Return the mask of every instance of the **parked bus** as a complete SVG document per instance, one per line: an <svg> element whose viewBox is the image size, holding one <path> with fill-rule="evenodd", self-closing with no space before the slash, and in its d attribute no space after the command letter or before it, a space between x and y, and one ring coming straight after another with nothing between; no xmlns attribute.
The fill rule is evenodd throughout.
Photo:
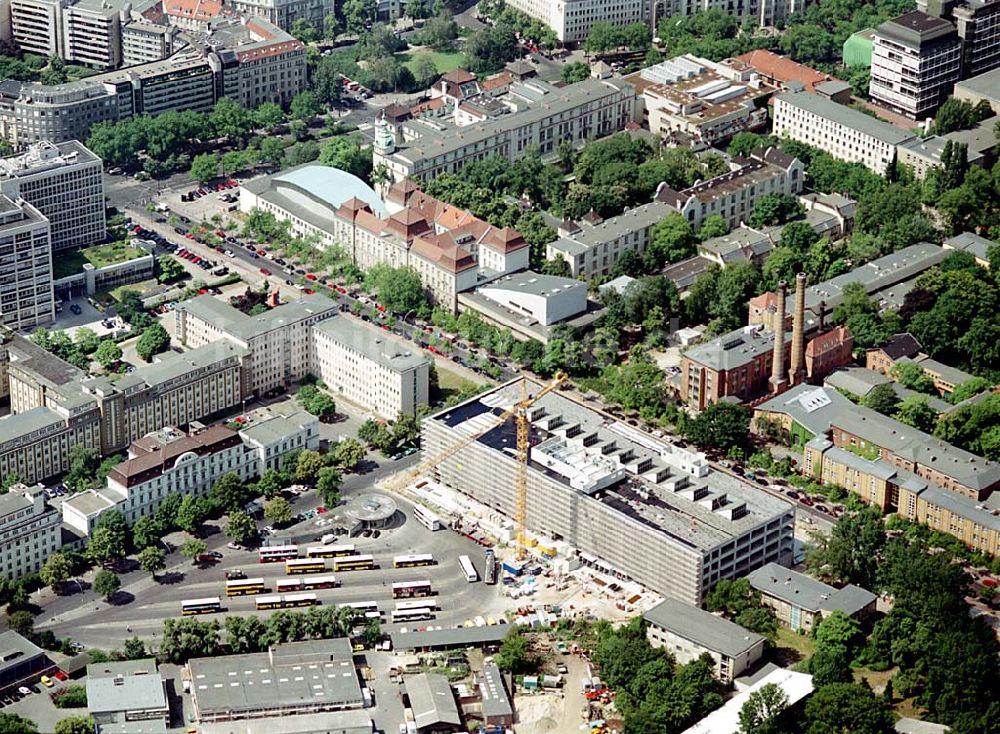
<svg viewBox="0 0 1000 734"><path fill-rule="evenodd" d="M182 601L182 615L186 616L192 615L216 613L221 612L221 601L219 597L211 597L207 598L187 600Z"/></svg>
<svg viewBox="0 0 1000 734"><path fill-rule="evenodd" d="M363 614L364 617L368 619L381 619L381 614L378 607L377 602L373 601L367 602L354 602L342 604L341 606L354 609Z"/></svg>
<svg viewBox="0 0 1000 734"><path fill-rule="evenodd" d="M497 566L496 557L493 549L486 549L485 554L485 570L484 579L485 583L492 585L497 583Z"/></svg>
<svg viewBox="0 0 1000 734"><path fill-rule="evenodd" d="M287 579L278 579L275 584L276 591L280 593L301 591L303 588L303 580L286 578Z"/></svg>
<svg viewBox="0 0 1000 734"><path fill-rule="evenodd" d="M395 556L393 562L394 568L403 568L423 566L434 565L435 562L432 554L417 554L413 555L405 555Z"/></svg>
<svg viewBox="0 0 1000 734"><path fill-rule="evenodd" d="M392 593L394 598L428 597L433 594L432 586L430 581L424 580L425 581L402 582L397 582L392 584Z"/></svg>
<svg viewBox="0 0 1000 734"><path fill-rule="evenodd" d="M355 555L351 556L334 558L334 571L366 570L375 568L373 557L372 555Z"/></svg>
<svg viewBox="0 0 1000 734"><path fill-rule="evenodd" d="M306 553L306 558L329 558L350 556L356 554L355 546L350 544L336 545L309 547Z"/></svg>
<svg viewBox="0 0 1000 734"><path fill-rule="evenodd" d="M306 593L304 594L293 594L266 596L259 596L255 600L257 610L280 609L308 606L312 606L318 603L315 594Z"/></svg>
<svg viewBox="0 0 1000 734"><path fill-rule="evenodd" d="M469 583L475 582L479 580L479 576L471 560L468 555L460 555L459 560L461 568Z"/></svg>
<svg viewBox="0 0 1000 734"><path fill-rule="evenodd" d="M325 561L314 559L304 558L302 559L290 559L286 561L286 573L291 574L321 573L328 570Z"/></svg>
<svg viewBox="0 0 1000 734"><path fill-rule="evenodd" d="M406 623L418 621L428 620L433 618L433 611L429 609L425 608L424 609L404 610L397 609L392 611L391 617L392 623Z"/></svg>
<svg viewBox="0 0 1000 734"><path fill-rule="evenodd" d="M436 602L432 599L415 599L411 600L401 601L396 604L396 610L408 610L423 609L434 610L436 607Z"/></svg>
<svg viewBox="0 0 1000 734"><path fill-rule="evenodd" d="M438 516L420 505L414 505L414 518L423 526L432 531L441 530L445 525Z"/></svg>
<svg viewBox="0 0 1000 734"><path fill-rule="evenodd" d="M263 578L256 578L252 579L235 579L226 581L226 595L229 597L247 595L254 595L264 593L266 589Z"/></svg>
<svg viewBox="0 0 1000 734"><path fill-rule="evenodd" d="M327 576L323 576L307 577L302 580L302 590L308 590L333 588L338 585L335 577L331 575Z"/></svg>
<svg viewBox="0 0 1000 734"><path fill-rule="evenodd" d="M259 549L259 563L274 562L278 562L296 558L298 557L298 545L263 547Z"/></svg>

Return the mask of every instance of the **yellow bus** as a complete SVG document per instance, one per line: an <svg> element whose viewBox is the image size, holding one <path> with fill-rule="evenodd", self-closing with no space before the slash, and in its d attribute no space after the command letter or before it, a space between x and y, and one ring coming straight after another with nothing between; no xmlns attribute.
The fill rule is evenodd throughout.
<svg viewBox="0 0 1000 734"><path fill-rule="evenodd" d="M304 559L292 559L286 561L286 571L289 575L296 574L321 573L328 570L325 561L318 559L302 558Z"/></svg>
<svg viewBox="0 0 1000 734"><path fill-rule="evenodd" d="M251 579L234 579L226 581L226 595L229 597L247 595L254 595L266 592L265 582L263 578L253 578Z"/></svg>
<svg viewBox="0 0 1000 734"><path fill-rule="evenodd" d="M375 568L374 560L372 555L356 555L352 556L344 557L334 559L334 571L366 570Z"/></svg>
<svg viewBox="0 0 1000 734"><path fill-rule="evenodd" d="M394 557L394 568L403 568L423 566L434 565L435 562L432 554L416 554L412 555L402 555Z"/></svg>

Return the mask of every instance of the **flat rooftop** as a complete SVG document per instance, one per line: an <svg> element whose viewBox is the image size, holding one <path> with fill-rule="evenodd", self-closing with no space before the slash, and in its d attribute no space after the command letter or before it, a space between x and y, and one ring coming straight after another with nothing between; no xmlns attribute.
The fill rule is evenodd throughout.
<svg viewBox="0 0 1000 734"><path fill-rule="evenodd" d="M360 354L365 358L393 371L402 372L417 368L429 362L420 350L401 340L388 335L385 331L372 329L365 324L337 316L333 316L315 325L314 330L327 336L346 348Z"/></svg>
<svg viewBox="0 0 1000 734"><path fill-rule="evenodd" d="M874 138L886 144L894 146L913 140L916 136L912 133L816 94L804 91L788 92L775 96L776 99L794 106L804 111L835 122Z"/></svg>
<svg viewBox="0 0 1000 734"><path fill-rule="evenodd" d="M150 711L159 710L168 711L167 700L163 680L157 669L156 660L150 659L134 661L122 666L104 663L92 664L88 666L86 683L87 697L87 707L91 713L108 713L130 711Z"/></svg>
<svg viewBox="0 0 1000 734"><path fill-rule="evenodd" d="M44 651L33 643L16 632L10 630L0 633L0 676L10 668L20 665L25 661L44 655Z"/></svg>
<svg viewBox="0 0 1000 734"><path fill-rule="evenodd" d="M747 326L693 347L684 352L684 356L693 361L717 371L730 370L745 365L754 359L773 350L775 337L774 332L755 326ZM786 343L791 342L791 331L785 334Z"/></svg>
<svg viewBox="0 0 1000 734"><path fill-rule="evenodd" d="M570 399L555 391L539 399L532 412L529 469L606 505L642 525L653 529L690 548L711 550L783 514L793 512L793 507L783 500L766 493L731 475L710 471L704 456L659 440L620 421ZM469 435L488 428L495 418L520 398L520 379L514 380L426 419L440 422L460 435ZM478 437L477 442L509 460L514 462L515 428L510 420ZM567 439L568 446L546 467L535 460L539 444ZM603 482L593 474L601 469L597 464L610 464L625 470L620 474L608 471ZM591 480L583 490L574 488L575 473ZM529 380L528 394L536 392L541 386ZM566 475L551 467L557 463L569 468Z"/></svg>
<svg viewBox="0 0 1000 734"><path fill-rule="evenodd" d="M59 143L43 142L33 144L23 153L0 159L0 178L19 178L87 163L100 163L100 159L78 141L70 141Z"/></svg>
<svg viewBox="0 0 1000 734"><path fill-rule="evenodd" d="M373 730L370 714L365 710L349 710L345 711L330 711L317 714L299 714L291 716L276 716L241 720L237 723L231 722L201 722L197 727L200 734L370 734Z"/></svg>
<svg viewBox="0 0 1000 734"><path fill-rule="evenodd" d="M507 625L489 625L480 627L460 627L406 632L394 631L389 634L394 650L408 650L430 648L444 648L497 645L501 642L509 631Z"/></svg>
<svg viewBox="0 0 1000 734"><path fill-rule="evenodd" d="M339 310L337 304L325 296L318 294L312 294L278 306L256 316L248 316L224 301L210 295L199 296L179 304L177 308L212 325L216 328L243 341L279 328L325 313L335 313Z"/></svg>

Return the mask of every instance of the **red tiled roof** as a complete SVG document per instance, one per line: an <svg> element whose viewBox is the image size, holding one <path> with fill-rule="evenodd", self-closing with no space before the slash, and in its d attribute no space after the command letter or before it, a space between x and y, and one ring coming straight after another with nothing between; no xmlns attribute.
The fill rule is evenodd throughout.
<svg viewBox="0 0 1000 734"><path fill-rule="evenodd" d="M241 443L240 435L223 425L215 425L194 435L182 437L163 445L151 437L144 437L133 442L132 449L136 456L117 465L109 472L109 476L125 486L134 486L149 480L173 467L177 458L183 454L192 452L202 456L220 451Z"/></svg>
<svg viewBox="0 0 1000 734"><path fill-rule="evenodd" d="M815 84L835 78L822 73L788 58L763 49L759 49L734 57L738 61L742 61L748 64L764 77L782 83L789 81L797 81L802 83L808 91L812 91Z"/></svg>
<svg viewBox="0 0 1000 734"><path fill-rule="evenodd" d="M512 75L508 72L502 72L493 76L480 81L480 88L484 91L490 91L511 85L513 81Z"/></svg>
<svg viewBox="0 0 1000 734"><path fill-rule="evenodd" d="M849 343L853 345L853 338L849 331L845 326L841 325L823 334L821 334L809 340L805 350L806 355L812 357L838 348L845 344Z"/></svg>
<svg viewBox="0 0 1000 734"><path fill-rule="evenodd" d="M441 76L442 80L458 84L467 83L476 79L476 75L462 68L457 68Z"/></svg>
<svg viewBox="0 0 1000 734"><path fill-rule="evenodd" d="M164 10L167 15L189 18L201 21L208 21L219 15L223 9L222 3L217 0L165 0L164 5Z"/></svg>

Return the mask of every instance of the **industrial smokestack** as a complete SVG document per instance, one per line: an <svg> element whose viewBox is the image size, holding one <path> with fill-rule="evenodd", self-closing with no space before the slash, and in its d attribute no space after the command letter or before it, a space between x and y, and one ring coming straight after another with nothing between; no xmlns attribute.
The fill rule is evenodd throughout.
<svg viewBox="0 0 1000 734"><path fill-rule="evenodd" d="M776 307L771 322L774 339L772 373L770 380L771 393L776 395L784 391L787 386L784 369L784 326L787 286L787 282L783 281L779 284Z"/></svg>
<svg viewBox="0 0 1000 734"><path fill-rule="evenodd" d="M789 373L790 383L794 385L801 383L804 378L804 323L805 301L806 277L804 273L797 273L796 278L796 289L793 319L792 348Z"/></svg>

